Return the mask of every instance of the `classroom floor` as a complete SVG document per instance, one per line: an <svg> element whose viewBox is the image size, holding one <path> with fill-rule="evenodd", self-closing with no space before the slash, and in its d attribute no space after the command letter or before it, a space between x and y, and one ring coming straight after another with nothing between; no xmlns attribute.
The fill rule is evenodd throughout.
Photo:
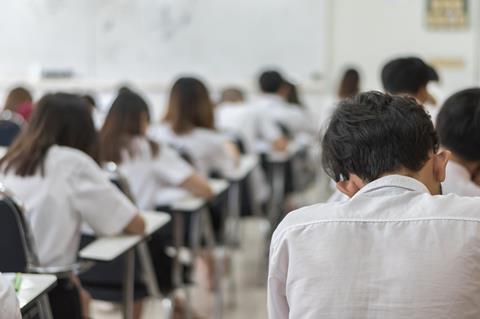
<svg viewBox="0 0 480 319"><path fill-rule="evenodd" d="M258 218L249 218L243 220L241 225L242 237L241 247L234 254L234 263L235 267L234 272L236 280L236 291L235 306L229 305L231 300L228 294L224 294L224 313L223 318L228 319L240 319L249 318L254 319L267 317L266 304L266 260L265 249L266 241L264 235L267 229L266 221ZM213 318L213 306L214 298L208 291L204 284L201 283L193 289L192 294L195 310L205 318ZM121 318L120 308L104 302L94 302L92 318L97 319L112 319ZM160 300L148 299L145 305L143 319L163 318L162 307Z"/></svg>

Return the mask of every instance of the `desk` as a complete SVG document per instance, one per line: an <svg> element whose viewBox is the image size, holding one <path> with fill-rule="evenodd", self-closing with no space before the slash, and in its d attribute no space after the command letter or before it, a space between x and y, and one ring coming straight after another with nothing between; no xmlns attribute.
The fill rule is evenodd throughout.
<svg viewBox="0 0 480 319"><path fill-rule="evenodd" d="M158 212L142 212L141 215L144 219L146 224L146 230L144 235L130 235L124 234L116 236L99 238L88 245L79 252L80 258L96 261L107 262L112 260L122 255L125 255L125 265L123 282L124 286L123 290L124 298L123 302L124 308L123 314L124 318L128 319L132 318L133 303L134 267L134 252L133 248L139 244L170 221L171 218L169 214Z"/></svg>
<svg viewBox="0 0 480 319"><path fill-rule="evenodd" d="M204 207L208 202L204 199L191 194L178 200L174 202L170 205L173 211L182 212L193 212L198 211ZM228 189L229 185L228 181L221 179L209 179L208 183L213 192L214 196L218 196L226 190Z"/></svg>
<svg viewBox="0 0 480 319"><path fill-rule="evenodd" d="M56 285L57 278L53 275L39 274L22 274L22 281L20 289L17 296L22 314L31 307L33 303L37 302ZM46 302L43 303L40 308L47 307L49 308L39 310L48 318L50 313L49 304L45 304ZM5 273L1 275L3 275L7 281L12 282L15 277L15 273Z"/></svg>

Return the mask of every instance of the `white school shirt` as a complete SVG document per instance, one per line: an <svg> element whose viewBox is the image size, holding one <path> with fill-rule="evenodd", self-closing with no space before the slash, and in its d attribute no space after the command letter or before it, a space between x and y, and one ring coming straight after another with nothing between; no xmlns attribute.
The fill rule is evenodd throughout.
<svg viewBox="0 0 480 319"><path fill-rule="evenodd" d="M303 111L296 106L290 105L283 100L283 98L276 94L264 94L259 97L255 103L255 107L257 107L261 115L264 120L269 119L287 128L293 136L303 132L309 132L312 130L313 124Z"/></svg>
<svg viewBox="0 0 480 319"><path fill-rule="evenodd" d="M447 163L446 172L446 176L445 180L442 184L442 189L444 194L452 193L463 196L480 196L480 187L471 180L471 176L469 172L466 168L459 164L451 160Z"/></svg>
<svg viewBox="0 0 480 319"><path fill-rule="evenodd" d="M13 284L8 282L7 279L0 274L0 317L3 319L21 319L19 304L14 290L13 288Z"/></svg>
<svg viewBox="0 0 480 319"><path fill-rule="evenodd" d="M194 166L203 176L208 177L211 171L217 171L222 174L230 171L234 168L235 164L234 158L230 156L225 147L225 143L229 140L225 136L212 130L201 128L196 128L185 134L179 135L174 132L168 124L153 126L149 131L149 137L160 143L172 145L181 149L185 150L192 159Z"/></svg>
<svg viewBox="0 0 480 319"><path fill-rule="evenodd" d="M257 141L264 141L268 143L271 143L278 139L283 137L281 130L278 126L272 119L263 117L260 109L249 104L241 103L222 103L215 108L215 119L216 127L220 130L233 132L241 136L245 145L247 152L251 153L255 152L255 146Z"/></svg>
<svg viewBox="0 0 480 319"><path fill-rule="evenodd" d="M268 287L268 301L269 319L361 318L390 318L401 319L446 318L466 319L480 318L480 198L449 195L432 196L425 185L414 179L398 175L389 175L367 184L347 202L313 205L288 214L275 231L271 242Z"/></svg>
<svg viewBox="0 0 480 319"><path fill-rule="evenodd" d="M134 137L131 142L132 155L126 150L122 150L122 162L119 166L120 170L127 180L131 191L139 208L147 210L152 210L159 206L167 205L175 200L188 195L188 191L178 187L195 173L193 168L174 151L169 147L165 145L159 145L159 152L156 156L152 153L150 145L147 139L142 137Z"/></svg>
<svg viewBox="0 0 480 319"><path fill-rule="evenodd" d="M34 176L22 177L17 175L11 170L6 174L0 174L0 181L22 201L25 207L26 218L32 231L39 259L41 266L61 266L70 265L76 261L80 239L82 222L86 223L98 235L113 235L121 233L136 214L137 209L108 179L99 166L86 154L76 149L54 145L48 150L44 162L45 174L42 178L39 170Z"/></svg>

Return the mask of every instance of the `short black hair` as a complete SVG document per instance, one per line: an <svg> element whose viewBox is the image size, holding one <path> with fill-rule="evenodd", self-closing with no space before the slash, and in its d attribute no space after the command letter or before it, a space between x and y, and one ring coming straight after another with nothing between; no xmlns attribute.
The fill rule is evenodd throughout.
<svg viewBox="0 0 480 319"><path fill-rule="evenodd" d="M432 72L433 68L428 65L421 59L417 57L407 57L401 58L394 59L386 63L382 69L381 76L382 83L385 91L391 94L407 93L412 94L417 94L421 88L427 86L428 82L434 80L435 74Z"/></svg>
<svg viewBox="0 0 480 319"><path fill-rule="evenodd" d="M259 86L262 92L267 93L277 93L283 85L284 85L285 81L282 75L278 71L274 70L266 70L261 73L259 77Z"/></svg>
<svg viewBox="0 0 480 319"><path fill-rule="evenodd" d="M333 115L322 141L322 164L328 175L336 181L348 179L350 174L355 174L367 182L373 181L385 174L404 168L414 171L419 171L428 159L430 153L438 151L438 139L431 118L419 104L413 98L402 96L394 96L378 92L373 91L362 93L353 98L341 101Z"/></svg>
<svg viewBox="0 0 480 319"><path fill-rule="evenodd" d="M444 103L437 117L437 129L441 145L449 149L466 160L476 161L480 160L480 88L470 88L458 92L449 97Z"/></svg>

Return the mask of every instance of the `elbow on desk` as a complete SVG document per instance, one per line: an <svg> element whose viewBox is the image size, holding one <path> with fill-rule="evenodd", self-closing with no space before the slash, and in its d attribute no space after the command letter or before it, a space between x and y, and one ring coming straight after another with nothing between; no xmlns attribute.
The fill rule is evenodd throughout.
<svg viewBox="0 0 480 319"><path fill-rule="evenodd" d="M124 229L125 233L131 234L140 235L145 233L146 227L145 221L138 213L129 223Z"/></svg>

